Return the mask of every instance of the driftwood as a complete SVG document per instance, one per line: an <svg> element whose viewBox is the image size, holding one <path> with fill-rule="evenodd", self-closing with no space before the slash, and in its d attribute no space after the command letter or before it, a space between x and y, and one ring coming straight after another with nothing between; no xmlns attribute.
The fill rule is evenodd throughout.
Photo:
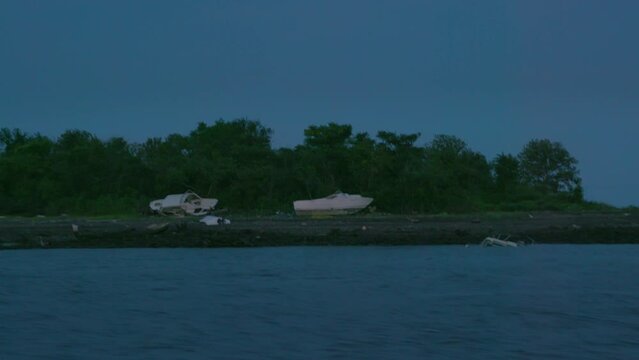
<svg viewBox="0 0 639 360"><path fill-rule="evenodd" d="M517 247L521 245L524 245L523 242L517 242L509 241L510 237L511 236L508 236L504 239L500 239L498 235L497 237L487 237L479 244L484 247L489 246L511 247Z"/></svg>

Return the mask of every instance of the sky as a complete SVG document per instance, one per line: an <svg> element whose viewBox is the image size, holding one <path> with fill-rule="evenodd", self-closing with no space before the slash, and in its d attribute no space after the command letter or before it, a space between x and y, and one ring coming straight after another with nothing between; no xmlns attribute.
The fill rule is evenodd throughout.
<svg viewBox="0 0 639 360"><path fill-rule="evenodd" d="M363 0L181 1L68 0L60 1L2 0L0 4L0 126L56 137L69 128L87 130L104 139L119 135L134 143L175 133L187 134L200 122L240 118L258 120L273 130L273 147L291 147L303 142L303 131L308 125L334 122L353 125L354 131L375 134L378 130L422 134L418 144L427 144L435 134L455 134L489 159L502 152L517 154L530 139L545 138L560 142L578 159L587 199L622 206L639 204L639 46L635 45L639 36L639 2L594 0L388 1Z"/></svg>

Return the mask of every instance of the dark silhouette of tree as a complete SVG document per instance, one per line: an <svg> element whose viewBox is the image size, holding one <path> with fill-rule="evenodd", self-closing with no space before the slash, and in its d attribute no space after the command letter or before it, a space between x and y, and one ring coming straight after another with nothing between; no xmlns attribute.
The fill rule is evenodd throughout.
<svg viewBox="0 0 639 360"><path fill-rule="evenodd" d="M411 134L397 134L381 130L376 137L382 141L376 145L375 160L379 162L375 188L379 206L394 212L402 212L406 213L418 211L423 212L427 203L423 201L427 189L425 165L423 158L423 149L414 146L420 135L419 133Z"/></svg>
<svg viewBox="0 0 639 360"><path fill-rule="evenodd" d="M308 177L305 181L307 193L314 197L339 190L349 190L351 177L348 160L349 148L352 132L352 125L342 125L334 123L319 126L309 126L304 132L305 138L303 146L298 146L296 150L300 156L302 172Z"/></svg>
<svg viewBox="0 0 639 360"><path fill-rule="evenodd" d="M459 211L480 210L491 181L490 168L484 156L471 150L462 139L450 135L436 135L432 142L425 148L427 165L431 180L433 209L449 211Z"/></svg>
<svg viewBox="0 0 639 360"><path fill-rule="evenodd" d="M527 184L551 193L572 192L580 188L581 181L577 167L578 162L565 148L562 144L545 139L536 139L531 141L527 144L519 155L519 159L521 167L522 180Z"/></svg>
<svg viewBox="0 0 639 360"><path fill-rule="evenodd" d="M460 212L504 209L513 210L560 209L585 204L576 161L561 144L543 140L534 140L527 144L518 156L499 154L490 165L483 155L474 151L459 137L439 134L424 146L418 144L420 133L401 134L381 130L374 138L366 133L353 134L352 126L333 123L309 126L304 132L304 143L293 148L272 149L271 143L272 131L257 121L239 119L231 121L219 120L209 124L201 123L187 135L171 134L164 138L152 138L140 144L131 144L122 138L100 139L86 131L70 130L53 140L38 134L27 134L17 129L0 128L0 214L58 214L62 213L93 214L131 213L146 210L150 200L191 189L201 195L219 198L221 207L242 211L291 211L293 200L325 196L338 190L375 197L374 206L381 211L397 213L415 213Z"/></svg>
<svg viewBox="0 0 639 360"><path fill-rule="evenodd" d="M515 190L521 184L521 174L519 161L515 156L508 154L502 154L504 153L498 155L492 163L495 179L495 184L497 189L500 193L504 193Z"/></svg>
<svg viewBox="0 0 639 360"><path fill-rule="evenodd" d="M27 142L31 137L26 134L18 129L0 128L0 150L9 153L17 147Z"/></svg>

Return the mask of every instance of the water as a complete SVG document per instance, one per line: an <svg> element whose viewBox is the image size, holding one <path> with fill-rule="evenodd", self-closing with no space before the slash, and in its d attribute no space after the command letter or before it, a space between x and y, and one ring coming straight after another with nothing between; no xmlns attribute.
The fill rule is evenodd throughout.
<svg viewBox="0 0 639 360"><path fill-rule="evenodd" d="M639 358L639 246L537 246L515 249L450 246L434 247L305 247L242 249L153 249L0 251L0 359L289 359L293 358L318 359L576 359Z"/></svg>

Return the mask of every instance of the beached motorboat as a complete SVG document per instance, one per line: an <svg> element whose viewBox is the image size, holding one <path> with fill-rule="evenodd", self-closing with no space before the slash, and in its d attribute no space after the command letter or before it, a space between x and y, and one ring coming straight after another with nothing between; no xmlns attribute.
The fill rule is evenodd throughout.
<svg viewBox="0 0 639 360"><path fill-rule="evenodd" d="M363 197L360 195L355 195L338 192L323 198L308 200L303 200L293 201L294 209L297 215L341 215L352 214L362 210L368 206L373 200L373 198Z"/></svg>
<svg viewBox="0 0 639 360"><path fill-rule="evenodd" d="M213 198L203 198L191 191L188 191L182 194L174 194L168 195L163 199L154 200L149 203L149 206L152 211L164 215L205 215L214 209L218 202L218 200Z"/></svg>

